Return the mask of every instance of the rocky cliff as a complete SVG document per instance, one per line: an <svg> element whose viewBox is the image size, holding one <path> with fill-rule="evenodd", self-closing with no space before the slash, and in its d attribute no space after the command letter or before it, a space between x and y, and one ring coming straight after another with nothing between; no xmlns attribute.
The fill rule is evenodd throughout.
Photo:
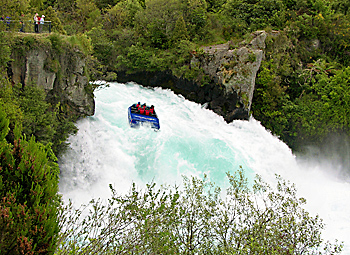
<svg viewBox="0 0 350 255"><path fill-rule="evenodd" d="M265 47L265 40L267 35L265 31L257 31L252 33L250 38L236 45L231 42L228 42L224 44L211 46L202 48L202 54L194 54L191 65L196 65L203 69L204 73L208 74L215 82L224 86L226 94L236 93L238 97L238 101L242 104L245 111L250 111L255 85L255 79L263 57L263 50Z"/></svg>
<svg viewBox="0 0 350 255"><path fill-rule="evenodd" d="M147 86L169 88L175 92L182 95L186 98L201 104L207 104L209 109L224 117L227 122L231 122L235 119L248 119L254 91L255 87L255 79L264 55L265 41L267 35L265 31L258 31L251 34L250 38L237 44L230 42L223 44L206 47L201 48L197 51L192 52L191 68L196 68L202 71L200 76L206 75L210 81L204 85L200 81L203 77L199 77L193 81L188 80L174 76L171 71L163 72L141 72L130 74L123 72L118 73L118 81L121 82L133 81Z"/></svg>
<svg viewBox="0 0 350 255"><path fill-rule="evenodd" d="M265 40L267 35L265 31L258 31L251 34L251 37L235 45L233 42L201 48L197 51L192 52L191 68L201 70L198 78L192 81L173 75L171 71L161 72L141 72L129 74L122 72L118 73L118 82L134 81L146 86L169 88L188 99L201 104L205 104L216 113L224 117L227 122L237 119L248 119L255 86L255 78L263 57L263 51L265 47ZM60 103L68 114L72 116L80 117L94 114L95 104L94 106L93 90L90 85L85 71L85 55L67 42L54 36L45 39L32 37L24 38L18 38L12 49L12 61L8 71L14 83L20 83L24 86L35 84L45 90L49 101L55 104ZM204 84L200 82L204 75L209 81Z"/></svg>
<svg viewBox="0 0 350 255"><path fill-rule="evenodd" d="M25 38L16 38L16 41L12 48L12 61L8 69L9 76L14 83L21 83L22 86L35 85L41 88L46 92L48 101L55 104L60 103L62 108L64 108L68 115L72 116L81 117L94 114L95 104L92 90L85 71L85 60L86 56L79 50L67 42L55 37L45 39L32 37L31 39Z"/></svg>

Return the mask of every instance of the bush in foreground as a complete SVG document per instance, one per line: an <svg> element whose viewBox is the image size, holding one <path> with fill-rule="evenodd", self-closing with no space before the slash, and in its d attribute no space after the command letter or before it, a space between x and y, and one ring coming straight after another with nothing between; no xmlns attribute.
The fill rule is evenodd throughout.
<svg viewBox="0 0 350 255"><path fill-rule="evenodd" d="M53 154L49 145L45 146L35 141L33 137L28 140L21 135L21 130L17 125L14 130L10 130L9 125L9 121L4 111L0 108L0 230L0 248L1 254L53 254L55 250L59 228L57 217L57 209L60 202L60 199L57 193L58 189L58 165L52 161ZM9 137L14 139L12 143L7 140Z"/></svg>
<svg viewBox="0 0 350 255"><path fill-rule="evenodd" d="M72 203L61 209L60 221L62 230L58 247L57 254L71 254L72 250L76 254L231 254L336 254L341 252L343 244L324 242L321 238L321 232L324 226L319 216L313 217L304 209L305 199L296 197L296 187L276 175L277 186L274 190L258 176L254 179L254 184L250 189L242 168L233 175L228 174L229 186L226 191L226 196L222 195L220 189L216 187L205 178L201 180L197 178L184 178L184 189L166 187L156 188L156 184L151 184L143 191L138 190L134 184L128 194L121 196L111 187L112 195L107 203L100 201L91 201L90 204L79 209L74 209Z"/></svg>

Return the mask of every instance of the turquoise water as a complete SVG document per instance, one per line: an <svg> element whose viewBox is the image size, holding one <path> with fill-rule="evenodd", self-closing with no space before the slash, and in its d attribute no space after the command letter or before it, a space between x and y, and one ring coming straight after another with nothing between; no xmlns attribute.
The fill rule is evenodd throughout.
<svg viewBox="0 0 350 255"><path fill-rule="evenodd" d="M112 184L118 192L122 193L129 190L133 181L141 187L154 180L157 184L181 184L183 175L201 177L205 174L221 188L227 185L226 172L235 172L241 165L251 180L255 174L260 174L267 181L273 183L276 172L297 185L299 194L308 200L307 209L313 214L319 214L326 222L325 238L331 240L338 239L347 241L350 234L350 207L347 202L350 195L350 185L328 174L327 168L311 160L300 164L287 146L252 118L248 121L235 121L228 124L219 116L202 106L184 99L170 91L158 88L148 89L133 83L124 84L110 83L109 86L95 92L96 112L94 116L86 118L78 122L79 134L69 137L70 149L59 160L61 172L60 191L65 199L72 199L76 204L85 203L93 197L109 198L108 184ZM156 132L146 127L135 129L129 127L127 116L127 107L136 102L146 103L154 106L160 121L160 131Z"/></svg>

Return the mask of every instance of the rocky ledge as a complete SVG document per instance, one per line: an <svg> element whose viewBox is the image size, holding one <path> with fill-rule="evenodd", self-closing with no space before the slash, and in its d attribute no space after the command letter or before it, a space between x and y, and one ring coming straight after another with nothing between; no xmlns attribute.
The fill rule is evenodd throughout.
<svg viewBox="0 0 350 255"><path fill-rule="evenodd" d="M251 34L250 38L237 44L230 42L224 44L208 46L192 52L190 67L200 71L198 77L194 80L189 80L173 75L171 71L157 72L141 72L129 74L119 71L117 81L122 82L134 81L145 86L168 88L190 100L201 104L205 104L216 113L222 116L228 122L238 119L248 119L255 86L255 78L261 63L265 46L265 40L267 35L265 31L258 31ZM22 46L29 44L19 41L12 49L12 61L9 67L8 72L14 83L21 83L23 87L34 83L46 91L48 101L54 104L60 103L66 113L77 118L94 114L95 106L92 88L85 71L85 55L68 43L60 45L60 48L52 44L56 41L51 38L51 43L36 41L30 46ZM204 85L201 81L204 75L208 81Z"/></svg>
<svg viewBox="0 0 350 255"><path fill-rule="evenodd" d="M59 103L66 113L74 119L86 116L93 115L95 110L95 103L92 89L85 71L86 57L83 53L69 44L62 44L60 50L47 43L43 43L42 41L36 40L34 46L24 46L25 44L19 40L17 44L13 46L10 66L8 68L8 74L14 83L21 83L23 87L34 84L45 91L47 96L47 100L55 105Z"/></svg>
<svg viewBox="0 0 350 255"><path fill-rule="evenodd" d="M161 72L141 72L129 74L122 72L118 73L118 82L125 82L132 81L147 86L168 88L190 100L202 104L207 103L209 109L224 117L227 122L231 122L236 119L248 119L254 91L255 87L255 79L263 58L265 45L265 41L267 34L265 31L257 31L252 33L250 38L236 45L231 42L223 44L200 48L197 52L192 52L191 68L197 68L202 70L202 75L209 77L210 82L204 85L199 82L202 77L198 77L195 81L191 81L174 76L171 71Z"/></svg>

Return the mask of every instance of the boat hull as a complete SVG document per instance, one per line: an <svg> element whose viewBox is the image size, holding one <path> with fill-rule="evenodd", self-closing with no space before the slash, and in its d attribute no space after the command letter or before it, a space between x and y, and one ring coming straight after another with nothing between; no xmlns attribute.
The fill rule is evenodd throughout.
<svg viewBox="0 0 350 255"><path fill-rule="evenodd" d="M132 112L131 107L129 107L128 110L128 118L130 127L135 128L139 127L141 125L145 126L149 126L154 129L158 130L160 129L159 120L157 117L158 116L152 116L136 113Z"/></svg>

